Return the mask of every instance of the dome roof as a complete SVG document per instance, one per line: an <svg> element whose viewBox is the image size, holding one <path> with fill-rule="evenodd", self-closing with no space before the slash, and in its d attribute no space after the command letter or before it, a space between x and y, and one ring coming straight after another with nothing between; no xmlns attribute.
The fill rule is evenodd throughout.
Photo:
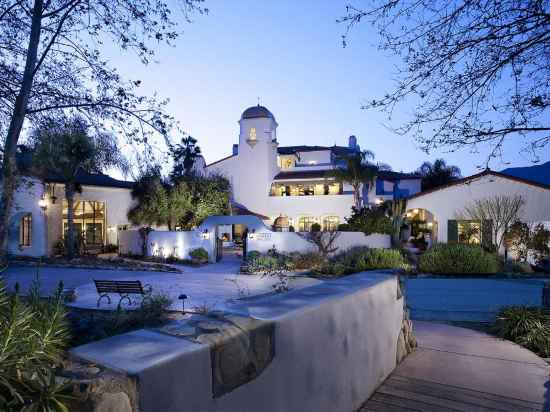
<svg viewBox="0 0 550 412"><path fill-rule="evenodd" d="M284 228L288 228L289 226L289 219L287 216L281 215L275 219L274 222L274 226L277 227Z"/></svg>
<svg viewBox="0 0 550 412"><path fill-rule="evenodd" d="M262 118L268 118L275 119L273 114L265 107L263 106L258 105L256 106L252 106L248 108L242 113L241 118L241 119Z"/></svg>

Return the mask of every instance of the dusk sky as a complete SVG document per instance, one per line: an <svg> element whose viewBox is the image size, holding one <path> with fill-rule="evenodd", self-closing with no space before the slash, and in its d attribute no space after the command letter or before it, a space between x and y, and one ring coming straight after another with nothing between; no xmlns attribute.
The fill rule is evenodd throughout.
<svg viewBox="0 0 550 412"><path fill-rule="evenodd" d="M442 157L461 168L463 175L475 173L478 165L483 165L488 152L482 148L476 155L466 149L459 153L434 152L428 155L419 150L416 143L409 137L395 135L384 124L398 125L399 112L392 123L388 123L383 113L361 110L362 103L382 95L391 89L397 59L377 50L377 34L366 22L350 34L348 47L343 49L341 37L346 28L335 20L344 14L346 1L259 1L255 0L225 1L207 0L206 5L211 12L207 15L193 17L194 23L180 26L184 31L175 48L161 47L155 59L159 61L143 68L134 57L114 52L109 61L127 77L143 79L145 93L157 92L160 96L170 98L169 110L181 123L185 131L197 138L208 163L231 154L231 145L237 142L239 129L237 123L244 109L259 102L270 109L279 123L278 138L280 145L346 145L348 135L355 134L362 148L374 151L377 160L391 165L394 170L413 171L424 161ZM507 145L504 160L514 166L531 164L529 156L519 153L520 145ZM498 170L508 166L503 162L493 161L490 168ZM547 148L545 153L540 153L542 162L550 159Z"/></svg>

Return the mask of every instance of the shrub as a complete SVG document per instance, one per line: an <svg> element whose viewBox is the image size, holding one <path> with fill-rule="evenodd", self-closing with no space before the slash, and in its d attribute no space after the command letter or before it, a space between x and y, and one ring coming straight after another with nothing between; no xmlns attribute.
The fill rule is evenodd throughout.
<svg viewBox="0 0 550 412"><path fill-rule="evenodd" d="M209 256L207 250L201 247L191 250L189 254L190 255L192 259L204 262L204 261L208 261Z"/></svg>
<svg viewBox="0 0 550 412"><path fill-rule="evenodd" d="M497 316L497 321L494 326L494 331L499 337L511 340L537 353L543 357L550 357L550 310L535 307L515 306L510 306L502 309Z"/></svg>
<svg viewBox="0 0 550 412"><path fill-rule="evenodd" d="M318 274L339 276L368 270L383 269L401 269L407 267L406 261L400 251L395 249L372 249L364 247L357 247L344 252L332 258L327 262L319 266L316 270Z"/></svg>
<svg viewBox="0 0 550 412"><path fill-rule="evenodd" d="M393 229L392 220L387 216L386 216L384 207L369 208L365 207L359 210L353 207L351 217L346 219L348 226L348 230L355 231L360 231L368 235L375 233L386 234L393 234Z"/></svg>
<svg viewBox="0 0 550 412"><path fill-rule="evenodd" d="M420 256L418 265L419 271L427 273L466 274L489 273L495 273L498 269L498 260L496 255L485 251L481 247L476 245L456 244L438 244Z"/></svg>
<svg viewBox="0 0 550 412"><path fill-rule="evenodd" d="M318 267L324 264L326 260L321 254L313 252L309 252L305 253L294 252L289 255L290 262L295 269L310 269Z"/></svg>
<svg viewBox="0 0 550 412"><path fill-rule="evenodd" d="M342 232L352 231L350 225L346 223L341 223L343 224L339 224L337 228L338 231L344 231Z"/></svg>
<svg viewBox="0 0 550 412"><path fill-rule="evenodd" d="M503 266L504 266L504 271L508 272L517 273L533 273L534 271L530 264L529 264L525 262L505 262Z"/></svg>
<svg viewBox="0 0 550 412"><path fill-rule="evenodd" d="M288 232L295 232L295 230L294 226L290 225L288 230L290 231Z"/></svg>
<svg viewBox="0 0 550 412"><path fill-rule="evenodd" d="M36 280L29 292L29 297L25 302L16 294L11 296L7 294L4 285L0 284L0 410L5 411L35 410L56 411L66 410L64 403L69 399L67 386L55 381L54 370L61 366L61 357L69 339L69 333L62 301L62 284L54 296L45 300L40 298L38 282Z"/></svg>
<svg viewBox="0 0 550 412"><path fill-rule="evenodd" d="M320 232L321 230L321 225L318 223L313 223L311 226L311 227L310 231L313 232Z"/></svg>
<svg viewBox="0 0 550 412"><path fill-rule="evenodd" d="M247 253L247 260L249 260L257 258L262 255L261 254L261 253L257 251L251 251Z"/></svg>

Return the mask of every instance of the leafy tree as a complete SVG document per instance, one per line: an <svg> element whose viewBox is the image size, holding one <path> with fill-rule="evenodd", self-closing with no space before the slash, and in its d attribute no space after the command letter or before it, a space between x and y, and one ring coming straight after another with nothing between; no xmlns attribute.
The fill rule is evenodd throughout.
<svg viewBox="0 0 550 412"><path fill-rule="evenodd" d="M228 213L230 186L226 178L214 175L206 177L194 175L184 176L175 182L165 179L161 175L159 167L155 167L144 172L136 184L132 194L137 201L135 206L131 209L128 215L131 222L135 224L158 225L167 225L170 230L174 230L177 225L187 230L197 226L208 216Z"/></svg>
<svg viewBox="0 0 550 412"><path fill-rule="evenodd" d="M174 163L173 169L170 177L174 182L184 176L188 176L193 172L193 168L197 159L201 154L201 149L197 144L197 140L190 136L182 138L181 144L176 145L171 148L171 153Z"/></svg>
<svg viewBox="0 0 550 412"><path fill-rule="evenodd" d="M67 207L68 230L66 236L67 257L72 258L77 250L76 245L76 236L74 224L74 206L75 194L81 191L81 185L76 181L80 172L99 173L109 168L117 168L125 172L128 170L128 163L119 150L116 140L109 134L99 132L94 134L89 134L89 127L82 118L77 117L61 122L50 122L41 127L34 130L31 137L31 141L33 153L33 167L35 172L42 177L55 176L62 178L64 184Z"/></svg>
<svg viewBox="0 0 550 412"><path fill-rule="evenodd" d="M3 143L2 190L0 201L0 258L5 258L6 251L9 213L13 204L13 195L16 185L16 150L25 121L33 128L46 118L59 116L67 112L79 112L91 123L101 128L104 123L109 124L134 144L148 144L155 134L165 136L172 123L172 118L164 113L165 102L141 96L136 92L142 82L135 80L127 81L101 57L106 42L137 55L142 63L147 64L154 54L154 48L161 42L172 44L178 35L172 16L172 9L182 10L186 18L190 13L207 11L200 6L201 0L181 0L174 2L146 0L0 0L0 135ZM146 153L151 153L149 145Z"/></svg>
<svg viewBox="0 0 550 412"><path fill-rule="evenodd" d="M387 216L385 206L377 206L379 207L369 208L366 207L359 209L352 207L352 213L350 217L346 218L347 226L346 230L363 232L367 235L375 233L388 234L392 234L393 228L392 220Z"/></svg>
<svg viewBox="0 0 550 412"><path fill-rule="evenodd" d="M418 174L422 176L422 190L426 190L436 188L442 186L460 178L461 174L460 169L456 166L446 164L445 160L441 159L436 159L434 163L428 162L424 162L417 171Z"/></svg>
<svg viewBox="0 0 550 412"><path fill-rule="evenodd" d="M192 176L186 181L193 195L192 206L192 213L180 221L180 225L185 229L190 229L199 225L206 217L214 215L224 215L229 213L231 187L229 181L223 176L214 174L207 176Z"/></svg>
<svg viewBox="0 0 550 412"><path fill-rule="evenodd" d="M149 226L161 226L168 223L168 198L166 186L158 166L153 166L143 171L137 180L132 191L132 196L136 201L136 205L129 210L128 217L131 222L135 224L143 224Z"/></svg>
<svg viewBox="0 0 550 412"><path fill-rule="evenodd" d="M550 67L547 63L550 58L550 15L548 2L537 0L489 0L479 1L457 0L375 0L365 10L350 5L340 21L348 26L346 36L353 27L364 21L371 23L379 32L381 49L396 55L402 62L397 73L397 85L389 92L363 107L383 110L390 115L402 103L415 106L409 119L394 129L399 133L414 135L426 151L439 147L455 150L464 147L474 149L481 144L490 147L488 160L500 155L504 142L509 140L522 142L524 150L538 161L538 154L550 141L550 126L547 111L550 104Z"/></svg>
<svg viewBox="0 0 550 412"><path fill-rule="evenodd" d="M342 156L339 160L343 163L330 171L329 176L334 178L337 182L350 184L353 188L354 193L354 203L356 209L361 209L363 205L363 195L362 190L365 185L367 190L374 184L380 167L370 161L374 158L374 154L368 150Z"/></svg>

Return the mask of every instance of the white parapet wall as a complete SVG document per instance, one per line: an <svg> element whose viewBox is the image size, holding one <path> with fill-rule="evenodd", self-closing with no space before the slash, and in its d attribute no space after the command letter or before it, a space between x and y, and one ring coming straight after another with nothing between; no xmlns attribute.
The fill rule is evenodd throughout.
<svg viewBox="0 0 550 412"><path fill-rule="evenodd" d="M118 242L119 254L124 255L142 255L143 249L143 241L140 234L138 230L125 230L119 232L118 237Z"/></svg>
<svg viewBox="0 0 550 412"><path fill-rule="evenodd" d="M317 247L313 244L307 241L301 234L293 232L262 232L249 235L248 246L248 251L256 251L264 253L273 248L280 252L286 253L297 252L313 252L317 251ZM350 248L360 246L374 248L391 248L391 239L389 235L383 234L372 234L368 236L361 232L340 232L334 244L338 248L335 253L342 252Z"/></svg>
<svg viewBox="0 0 550 412"><path fill-rule="evenodd" d="M182 259L190 259L189 252L197 248L202 248L206 249L212 259L213 258L214 246L214 240L211 234L205 237L199 231L152 231L148 234L147 243L147 256L155 256L167 258L172 256ZM119 232L119 253L122 255L141 255L142 251L143 241L138 230L129 230Z"/></svg>
<svg viewBox="0 0 550 412"><path fill-rule="evenodd" d="M223 341L217 343L213 350L209 345L151 330L139 330L78 347L70 351L77 357L125 374L135 380L139 412L217 412L250 411L274 412L291 411L356 411L396 367L397 343L403 320L403 299L398 293L398 280L396 276L371 273L362 273L282 294L244 301L235 307L235 313L273 323L274 357L258 377L218 397L213 394L213 374L211 351L224 347Z"/></svg>

